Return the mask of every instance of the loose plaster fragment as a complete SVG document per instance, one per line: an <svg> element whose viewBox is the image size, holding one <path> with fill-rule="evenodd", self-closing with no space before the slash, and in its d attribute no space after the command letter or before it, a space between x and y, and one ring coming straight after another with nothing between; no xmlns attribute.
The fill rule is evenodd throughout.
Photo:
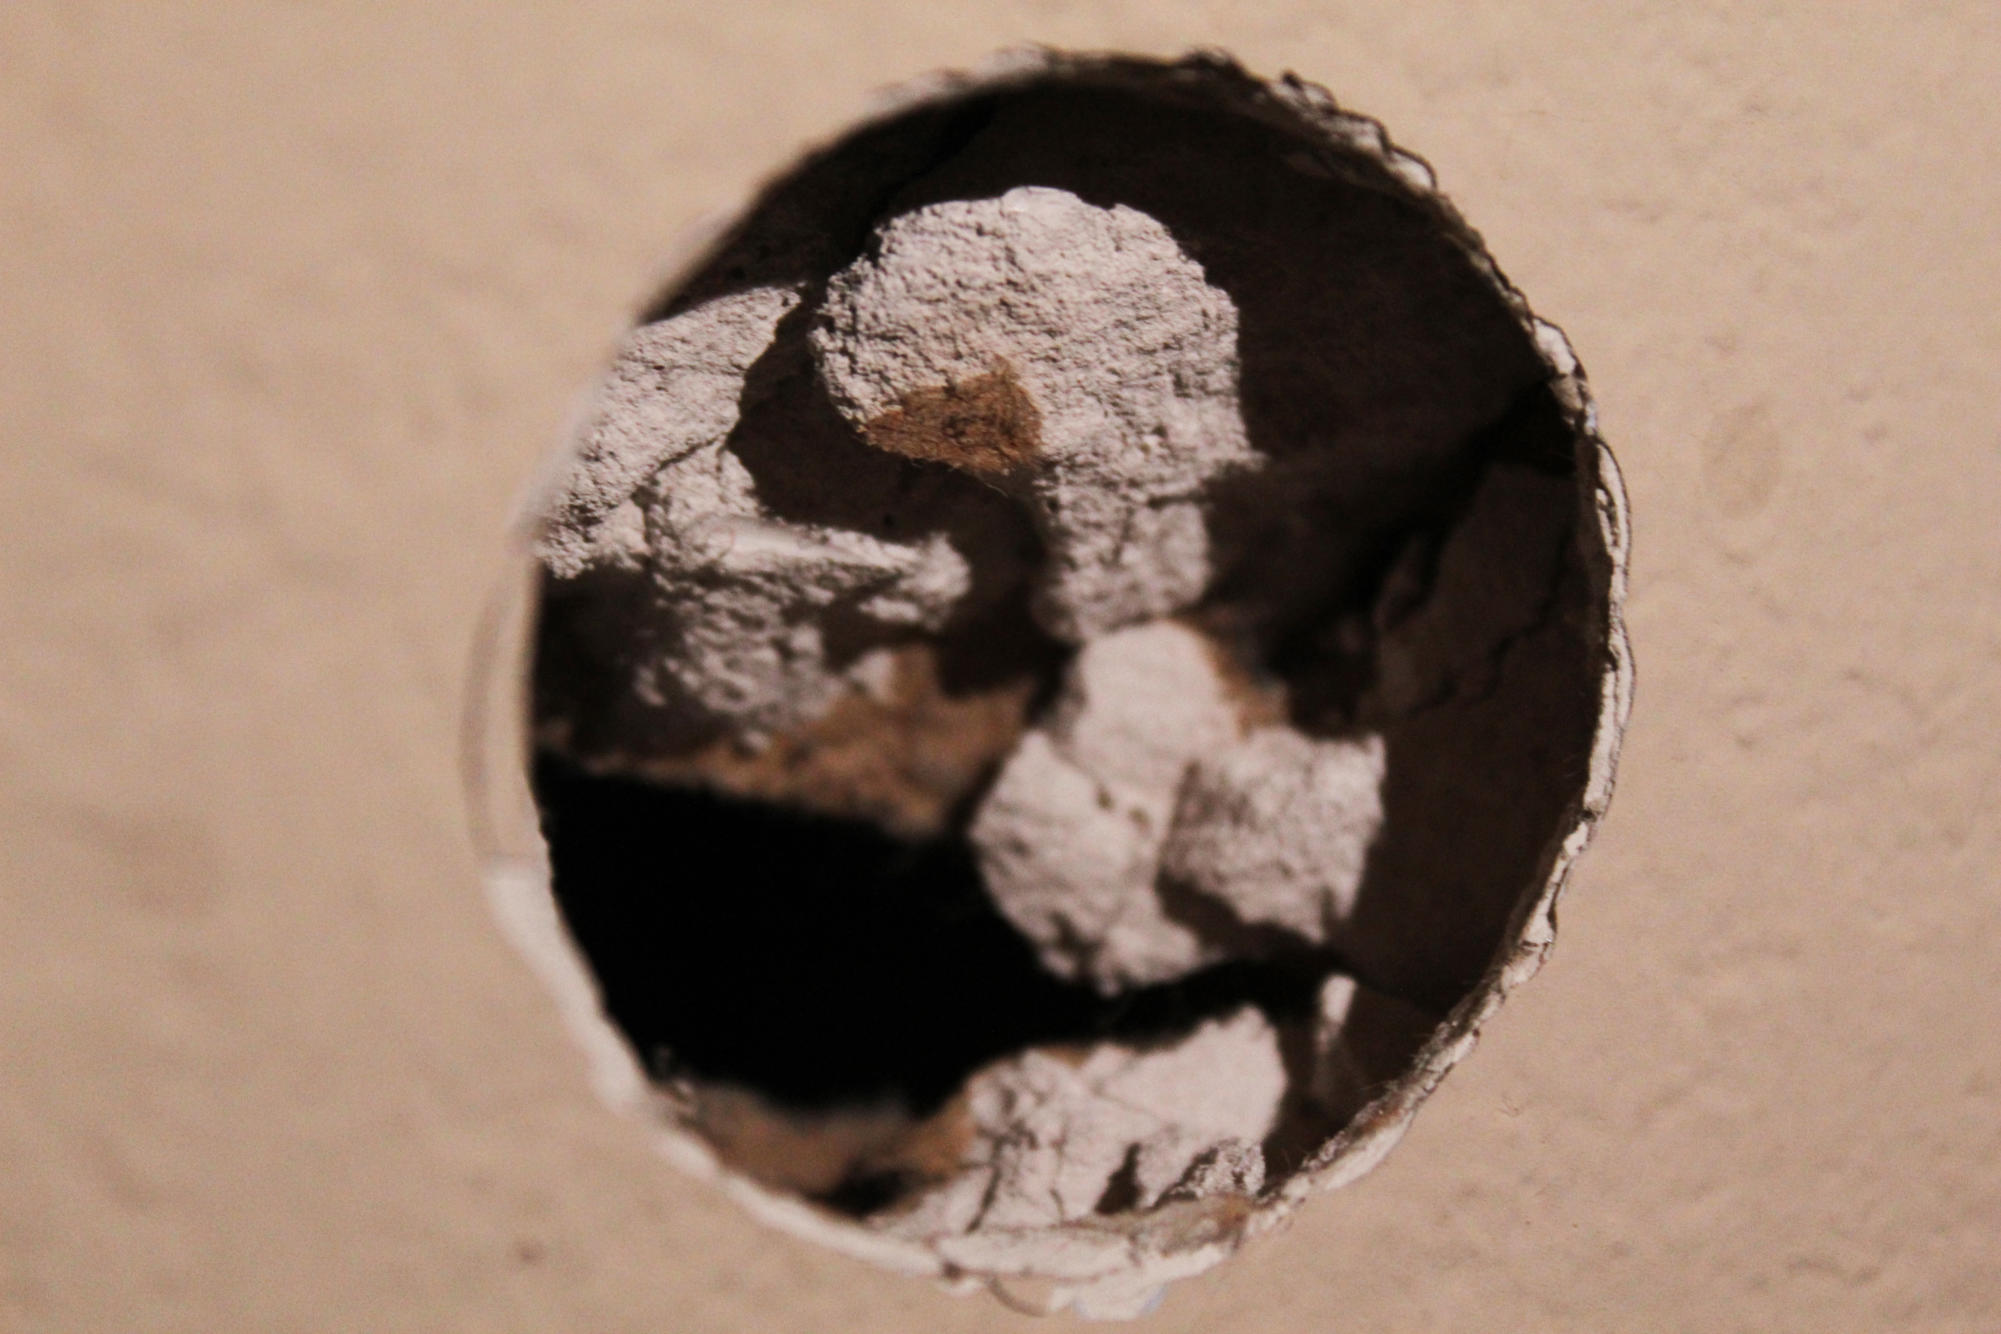
<svg viewBox="0 0 2001 1334"><path fill-rule="evenodd" d="M705 303L635 334L600 390L580 455L540 542L543 564L560 580L606 566L641 570L656 588L660 619L651 648L629 667L630 690L643 702L701 719L751 750L822 717L835 703L868 683L842 633L887 641L941 632L956 614L975 613L1020 577L1021 552L1002 502L973 495L944 476L907 475L907 468L844 469L838 451L803 465L783 457L787 448L818 453L826 446L795 407L744 416L752 395L792 392L800 377L759 386L749 372L760 359L784 367L784 348L773 346L778 323L800 300L791 290L757 289ZM784 500L819 488L837 507L867 510L875 529L788 514Z"/></svg>
<svg viewBox="0 0 2001 1334"><path fill-rule="evenodd" d="M1242 736L1242 698L1220 669L1218 651L1198 631L1163 620L1105 636L1080 651L1047 724L1022 739L977 815L970 833L996 905L1037 945L1046 965L1063 976L1086 978L1105 991L1170 980L1226 958L1255 952L1245 928L1275 928L1306 944L1326 945L1354 904L1369 847L1381 822L1384 749L1380 738L1320 741L1283 726L1261 726Z"/></svg>
<svg viewBox="0 0 2001 1334"><path fill-rule="evenodd" d="M1201 634L1178 622L1158 621L1104 635L1085 646L1076 657L1047 724L1023 737L974 819L970 832L991 895L1001 910L1037 947L1046 966L1063 977L1084 978L1106 991L1177 977L1222 957L1221 948L1167 915L1154 886L1183 774L1198 756L1234 745L1240 733L1238 706L1218 666L1216 652Z"/></svg>
<svg viewBox="0 0 2001 1334"><path fill-rule="evenodd" d="M1289 1159L1310 1151L1391 1087L1413 1053L1437 1026L1438 1016L1337 974L1322 984L1311 1013L1277 1028L1252 1008L1206 1023L1180 1039L1142 1051L1120 1046L1039 1050L996 1064L972 1078L966 1097L905 1135L897 1161L925 1163L935 1180L875 1224L895 1236L936 1240L964 1236L954 1247L990 1248L995 1255L1035 1255L1052 1226L1115 1216L1135 1217L1201 1201L1207 1218L1230 1201L1254 1202L1267 1182L1267 1144ZM956 1173L941 1170L944 1145L959 1153ZM1160 1213L1163 1227L1177 1226L1171 1212ZM838 1125L852 1139L851 1118ZM1287 1073L1288 1061L1307 1073Z"/></svg>
<svg viewBox="0 0 2001 1334"><path fill-rule="evenodd" d="M1237 745L1198 756L1184 781L1172 826L1161 852L1161 875L1225 908L1237 923L1280 928L1316 945L1328 942L1353 908L1369 848L1381 823L1385 751L1379 736L1356 741L1312 739L1287 727L1262 727Z"/></svg>
<svg viewBox="0 0 2001 1334"><path fill-rule="evenodd" d="M716 443L678 457L657 475L658 497L646 516L654 577L674 599L675 643L655 666L660 694L679 693L747 738L758 739L817 717L848 688L828 642L828 617L840 608L906 631L938 631L972 587L971 568L945 532L933 532L912 543L896 543L851 530L778 519L761 505L754 476L738 454Z"/></svg>
<svg viewBox="0 0 2001 1334"><path fill-rule="evenodd" d="M1259 1145L1275 1123L1288 1084L1276 1029L1256 1010L1248 1007L1160 1047L1139 1050L1108 1043L1088 1052L1032 1051L977 1074L967 1088L977 1145L970 1155L976 1165L960 1180L939 1189L939 1202L962 1202L974 1193L965 1181L978 1181L982 1208L970 1223L949 1206L925 1206L889 1224L903 1234L956 1223L964 1233L1030 1233L1108 1213L1150 1208L1174 1191L1185 1197L1221 1190L1253 1194L1264 1170Z"/></svg>
<svg viewBox="0 0 2001 1334"><path fill-rule="evenodd" d="M1202 594L1211 575L1203 502L1205 488L1229 470L1253 462L1236 398L1235 308L1157 220L1124 205L1100 209L1063 190L1023 185L994 198L941 202L895 217L878 229L874 251L833 278L811 341L823 376L840 410L880 449L952 463L986 479L1015 485L1028 497L1049 552L1036 609L1047 630L1071 642L1184 608Z"/></svg>
<svg viewBox="0 0 2001 1334"><path fill-rule="evenodd" d="M552 574L571 579L595 564L637 566L643 559L645 533L636 493L663 466L699 448L718 444L736 424L747 369L769 347L779 320L800 301L793 289L765 287L715 299L677 316L640 327L625 341L597 392L585 434L565 484L546 522L539 552Z"/></svg>

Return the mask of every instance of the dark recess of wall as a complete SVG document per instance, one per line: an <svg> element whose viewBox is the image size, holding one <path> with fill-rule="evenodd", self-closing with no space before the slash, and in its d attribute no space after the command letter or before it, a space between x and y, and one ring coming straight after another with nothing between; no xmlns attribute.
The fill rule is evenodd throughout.
<svg viewBox="0 0 2001 1334"><path fill-rule="evenodd" d="M897 1100L920 1114L940 1103L980 1064L1026 1046L1114 1037L1136 1042L1169 1037L1251 1001L1280 1021L1309 1013L1318 983L1339 961L1322 951L1219 966L1182 981L1110 998L1053 977L987 900L964 839L902 841L863 821L833 819L765 803L589 773L546 753L536 762L535 783L562 913L602 985L607 1011L657 1075L677 1071L746 1086L796 1108L819 1108Z"/></svg>

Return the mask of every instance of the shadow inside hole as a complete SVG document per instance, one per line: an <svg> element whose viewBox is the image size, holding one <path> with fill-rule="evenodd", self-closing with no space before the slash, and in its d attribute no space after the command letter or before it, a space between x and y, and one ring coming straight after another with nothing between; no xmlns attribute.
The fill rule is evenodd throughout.
<svg viewBox="0 0 2001 1334"><path fill-rule="evenodd" d="M1382 725L1386 760L1382 827L1367 859L1355 906L1342 931L1341 942L1361 973L1390 993L1443 1011L1480 983L1525 894L1546 881L1559 832L1574 822L1595 724L1595 682L1581 624L1591 611L1581 572L1574 565L1566 571L1545 619L1502 649L1492 690L1481 696L1454 698Z"/></svg>
<svg viewBox="0 0 2001 1334"><path fill-rule="evenodd" d="M950 1096L979 1065L1031 1046L1102 1039L1163 1040L1251 1001L1282 1025L1294 1082L1284 1125L1268 1146L1278 1178L1318 1147L1355 1108L1316 1103L1308 1028L1318 985L1336 968L1441 1013L1479 979L1577 799L1597 715L1591 591L1572 550L1548 619L1503 649L1493 689L1400 718L1373 719L1386 736L1385 821L1339 955L1260 935L1245 948L1266 956L1111 1000L1052 976L986 898L964 838L903 841L872 825L693 790L596 775L546 754L534 773L562 911L603 988L608 1012L643 1057L805 1110L895 1100L921 1115ZM1283 660L1345 612L1367 610L1403 537L1438 518L1493 460L1534 446L1568 469L1575 440L1539 385L1545 369L1504 303L1430 212L1369 177L1383 169L1358 157L1343 164L1262 122L1120 88L1030 88L890 121L835 146L774 187L699 272L648 312L654 318L723 292L766 283L818 284L861 251L876 220L907 208L1030 184L1065 187L1098 206L1131 205L1157 217L1237 306L1245 427L1269 468L1211 516L1223 572L1212 600L1247 608L1250 640L1296 694L1296 713L1352 716L1369 668ZM1059 657L1021 613L1016 560L988 535L1019 530L1007 506L958 479L868 450L824 400L803 350L810 300L791 316L751 377L730 447L757 478L761 500L786 516L912 541L918 492L947 499L991 614L944 637L948 674L971 684L1021 670L1051 680ZM709 735L707 722L639 706L625 685L631 662L660 655L673 632L670 601L644 574L551 593L539 641L537 718L573 723L570 751L676 749ZM1389 1034L1370 1045L1369 1081L1401 1075L1418 1044L1396 1012L1375 1025L1364 1002L1354 1022ZM843 659L897 636L857 615L828 627ZM1574 498L1540 520L1569 534ZM824 470L838 467L847 485L822 488ZM1004 670L995 649L1021 645Z"/></svg>
<svg viewBox="0 0 2001 1334"><path fill-rule="evenodd" d="M819 1108L898 1098L915 1109L936 1106L980 1063L1042 1035L1083 1033L1091 1027L1095 997L1042 971L1028 943L998 916L984 896L970 850L962 840L903 841L872 824L683 788L592 775L546 754L536 765L535 786L550 847L556 898L602 987L606 1009L647 1063L669 1053L675 1069L751 1088L795 1108Z"/></svg>
<svg viewBox="0 0 2001 1334"><path fill-rule="evenodd" d="M538 734L559 733L563 745L576 755L670 753L689 751L722 735L720 722L682 698L634 688L646 665L672 656L680 632L674 607L649 570L606 566L564 580L544 570L539 581L531 691L534 723Z"/></svg>
<svg viewBox="0 0 2001 1334"><path fill-rule="evenodd" d="M964 839L900 840L867 821L834 818L762 802L588 772L545 752L533 771L559 906L602 989L606 1011L657 1076L677 1073L747 1087L782 1105L807 1110L896 1102L922 1116L951 1096L980 1065L1032 1046L1111 1039L1142 1046L1179 1037L1203 1021L1255 1004L1279 1025L1307 1021L1325 978L1343 965L1331 952L1300 950L1277 958L1226 963L1176 982L1109 997L1051 975L987 897Z"/></svg>

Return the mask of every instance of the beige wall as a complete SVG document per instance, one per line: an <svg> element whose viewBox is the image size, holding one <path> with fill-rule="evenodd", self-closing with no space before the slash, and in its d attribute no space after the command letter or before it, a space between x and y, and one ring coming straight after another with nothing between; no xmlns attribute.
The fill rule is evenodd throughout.
<svg viewBox="0 0 2001 1334"><path fill-rule="evenodd" d="M1989 0L1924 5L1163 2L479 5L10 3L0 13L0 1328L31 1330L923 1331L1030 1328L992 1302L958 1300L768 1233L663 1164L591 1098L548 1004L488 921L467 848L453 753L464 654L511 500L678 232L855 111L871 87L1021 39L1166 52L1206 43L1324 82L1429 158L1510 274L1578 346L1633 492L1639 701L1612 817L1566 900L1559 950L1380 1172L1170 1299L1150 1330L1991 1330L2001 1326L2001 123L2001 25Z"/></svg>

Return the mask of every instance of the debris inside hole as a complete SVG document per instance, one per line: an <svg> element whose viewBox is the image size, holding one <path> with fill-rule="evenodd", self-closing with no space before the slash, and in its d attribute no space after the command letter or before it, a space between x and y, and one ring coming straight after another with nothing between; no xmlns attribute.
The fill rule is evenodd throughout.
<svg viewBox="0 0 2001 1334"><path fill-rule="evenodd" d="M544 574L533 673L536 792L559 906L615 1021L682 1119L733 1169L975 1270L1005 1270L1022 1240L1196 1207L1211 1224L1284 1188L1396 1083L1494 963L1576 809L1598 721L1604 580L1580 536L1579 436L1542 353L1461 227L1368 153L1288 121L1232 70L1176 81L1143 62L1107 62L924 103L848 137L783 178L627 341L602 385L539 548Z"/></svg>

